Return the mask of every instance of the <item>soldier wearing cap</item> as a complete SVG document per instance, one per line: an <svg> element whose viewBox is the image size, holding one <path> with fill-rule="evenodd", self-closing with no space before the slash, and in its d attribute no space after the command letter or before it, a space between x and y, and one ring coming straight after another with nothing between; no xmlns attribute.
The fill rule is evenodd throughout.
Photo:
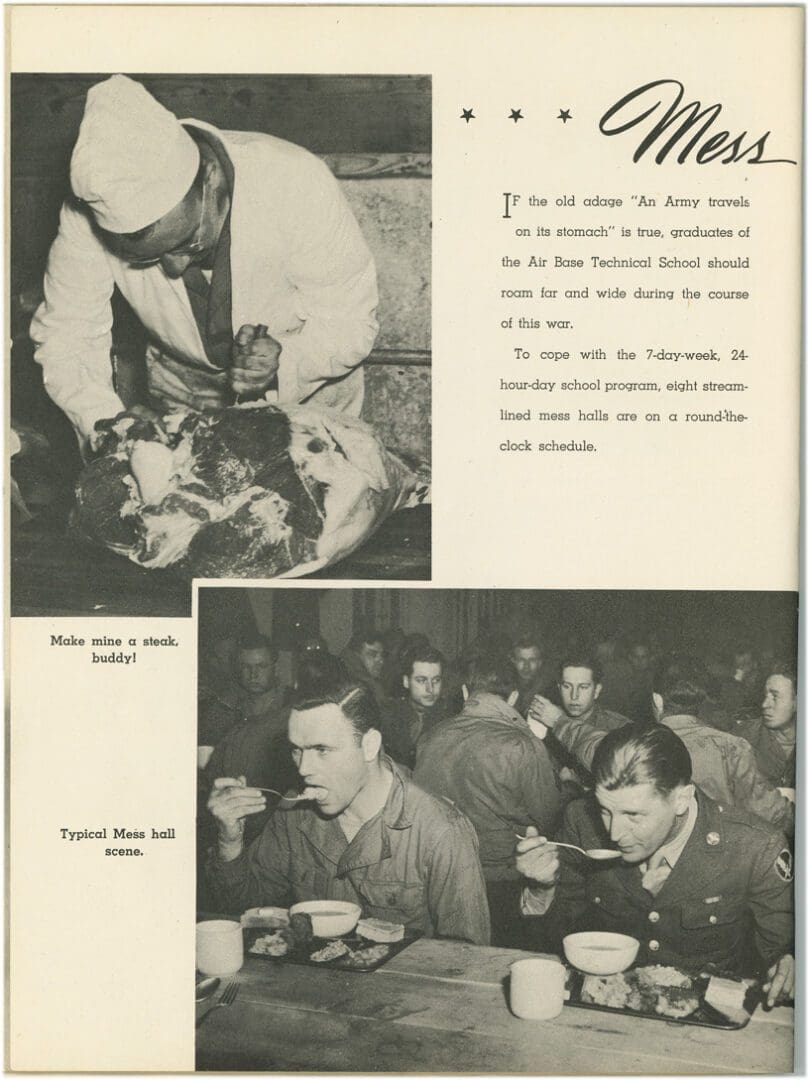
<svg viewBox="0 0 808 1080"><path fill-rule="evenodd" d="M534 834L517 844L517 869L531 881L523 896L523 911L529 915L548 914L559 935L584 930L615 931L640 939L639 963L671 964L695 973L706 971L763 976L769 1006L794 995L792 857L782 834L758 818L737 808L725 809L693 786L689 753L677 735L665 726L628 726L609 733L598 746L592 765L595 793L568 804L560 839L587 849L613 848L620 856L604 862L559 849Z"/></svg>
<svg viewBox="0 0 808 1080"><path fill-rule="evenodd" d="M363 374L359 366L370 351L376 335L377 286L373 258L333 175L318 158L297 146L263 133L222 131L200 120L178 120L138 83L120 74L91 87L69 168L73 197L62 206L58 234L50 251L44 285L45 298L32 321L31 334L49 395L71 420L84 450L99 440L99 424L126 412L112 381L111 295L116 286L142 321L150 340L147 353L148 400L131 405L127 413L159 424L161 414L179 408L218 409L247 398L292 403L310 399L358 415L363 398Z"/></svg>

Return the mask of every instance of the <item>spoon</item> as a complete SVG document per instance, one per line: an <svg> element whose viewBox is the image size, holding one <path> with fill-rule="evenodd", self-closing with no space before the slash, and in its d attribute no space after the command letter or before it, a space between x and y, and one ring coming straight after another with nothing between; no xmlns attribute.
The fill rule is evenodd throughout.
<svg viewBox="0 0 808 1080"><path fill-rule="evenodd" d="M563 847L578 851L585 856L594 860L603 861L621 857L621 852L613 849L584 849L576 845L550 840L546 840L547 843L557 847ZM528 838L517 833L516 835L519 840L524 840Z"/></svg>
<svg viewBox="0 0 808 1080"><path fill-rule="evenodd" d="M304 794L291 796L285 795L281 792L274 789L260 787L256 787L255 790L272 793L280 796L283 801L291 801L289 802L305 800L313 801L312 797Z"/></svg>
<svg viewBox="0 0 808 1080"><path fill-rule="evenodd" d="M195 1001L198 1003L205 1000L215 992L220 983L220 978L216 977L207 977L202 979L196 984L195 995Z"/></svg>

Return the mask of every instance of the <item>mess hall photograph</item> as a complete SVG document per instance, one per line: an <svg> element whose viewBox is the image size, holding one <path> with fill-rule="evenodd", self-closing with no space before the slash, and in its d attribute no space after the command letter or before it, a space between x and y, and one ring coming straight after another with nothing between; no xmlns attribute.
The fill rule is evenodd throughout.
<svg viewBox="0 0 808 1080"><path fill-rule="evenodd" d="M192 579L308 577L430 580L431 576L431 79L424 75L168 75L113 72L90 75L14 73L10 92L10 442L11 614L190 616Z"/></svg>
<svg viewBox="0 0 808 1080"><path fill-rule="evenodd" d="M762 592L460 589L302 585L198 589L196 1064L200 1071L595 1074L778 1074L794 1068L794 842L796 801L797 593Z"/></svg>

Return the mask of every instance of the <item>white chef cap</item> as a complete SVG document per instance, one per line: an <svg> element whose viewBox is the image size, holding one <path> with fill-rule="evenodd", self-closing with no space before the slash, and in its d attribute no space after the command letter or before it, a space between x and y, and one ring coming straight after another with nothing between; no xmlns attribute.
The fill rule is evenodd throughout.
<svg viewBox="0 0 808 1080"><path fill-rule="evenodd" d="M182 201L196 178L200 160L197 145L175 116L165 108L140 84L122 75L115 75L89 89L77 141L72 154L70 170L71 185L76 196L90 206L99 225L112 233L134 232L155 222Z"/></svg>

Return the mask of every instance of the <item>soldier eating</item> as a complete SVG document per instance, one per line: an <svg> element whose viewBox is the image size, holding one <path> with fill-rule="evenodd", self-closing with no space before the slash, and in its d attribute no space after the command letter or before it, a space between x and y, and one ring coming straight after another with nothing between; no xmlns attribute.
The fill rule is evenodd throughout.
<svg viewBox="0 0 808 1080"><path fill-rule="evenodd" d="M364 916L402 924L425 935L489 943L489 916L476 836L471 824L454 806L419 789L392 760L381 754L380 713L370 689L347 676L341 668L295 693L287 729L294 761L304 784L304 801L282 803L248 851L243 846L243 819L264 809L266 800L259 789L246 787L243 777L215 779L208 805L218 827L218 839L207 866L217 900L229 910L318 899L346 900L361 905Z"/></svg>
<svg viewBox="0 0 808 1080"><path fill-rule="evenodd" d="M607 734L598 746L592 764L595 792L568 805L560 839L587 849L611 845L620 851L621 859L600 864L559 850L534 831L517 845L517 869L531 881L522 898L525 915L548 915L560 934L583 930L617 931L640 939L639 963L657 962L700 971L708 968L726 973L762 975L768 1006L794 996L792 855L781 832L738 807L723 808L692 784L690 754L676 734L664 726L643 727L630 725Z"/></svg>

